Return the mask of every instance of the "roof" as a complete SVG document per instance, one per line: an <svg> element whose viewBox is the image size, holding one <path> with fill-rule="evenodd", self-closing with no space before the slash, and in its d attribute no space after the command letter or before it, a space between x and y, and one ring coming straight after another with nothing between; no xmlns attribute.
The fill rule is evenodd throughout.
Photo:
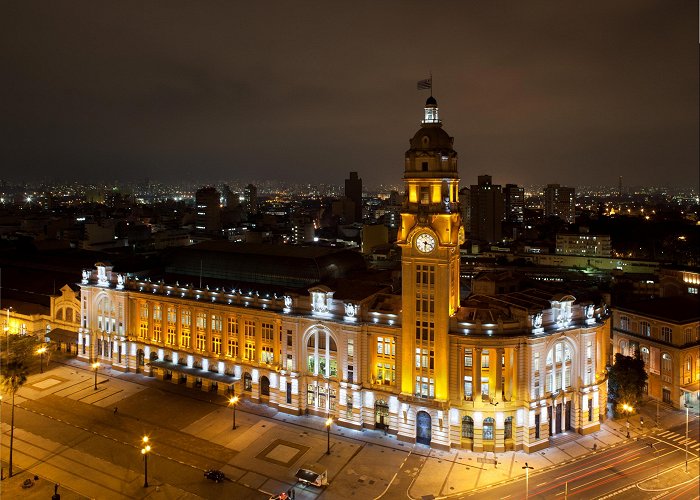
<svg viewBox="0 0 700 500"><path fill-rule="evenodd" d="M225 241L209 241L196 245L175 249L166 259L166 273L171 274L187 275L197 279L200 277L221 279L230 281L291 287L302 287L329 280L341 278L366 270L364 258L358 252L350 250L315 246L301 247L286 245L254 244L236 244Z"/></svg>
<svg viewBox="0 0 700 500"><path fill-rule="evenodd" d="M613 308L619 311L624 311L652 318L675 323L687 323L700 321L700 297L685 295L684 296L666 297L634 301Z"/></svg>

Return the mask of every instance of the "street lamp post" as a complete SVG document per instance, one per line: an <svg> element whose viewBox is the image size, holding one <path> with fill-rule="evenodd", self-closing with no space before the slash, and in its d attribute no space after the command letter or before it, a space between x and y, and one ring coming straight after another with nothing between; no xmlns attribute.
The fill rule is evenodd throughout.
<svg viewBox="0 0 700 500"><path fill-rule="evenodd" d="M526 471L526 500L529 498L529 470L534 468L531 465L530 467L526 461L525 466L521 467Z"/></svg>
<svg viewBox="0 0 700 500"><path fill-rule="evenodd" d="M94 368L94 390L96 390L98 389L97 384L97 372L100 365L100 363L99 362L95 362L92 365L93 370Z"/></svg>
<svg viewBox="0 0 700 500"><path fill-rule="evenodd" d="M331 426L333 423L333 418L329 416L325 423L327 430L327 449L326 454L330 456L330 432Z"/></svg>
<svg viewBox="0 0 700 500"><path fill-rule="evenodd" d="M144 488L148 487L148 455L151 450L151 446L148 444L149 440L148 436L144 436L142 439L143 448L142 446L141 452L144 458Z"/></svg>
<svg viewBox="0 0 700 500"><path fill-rule="evenodd" d="M630 430L629 417L630 413L634 408L626 403L625 402L622 406L622 407L625 412L627 417L626 424L626 437L630 439Z"/></svg>
<svg viewBox="0 0 700 500"><path fill-rule="evenodd" d="M239 400L238 396L233 395L229 400L229 404L232 406L233 410L233 417L232 430L236 430L236 404L237 404Z"/></svg>
<svg viewBox="0 0 700 500"><path fill-rule="evenodd" d="M39 353L40 355L40 373L43 373L43 356L46 351L46 347L42 347L37 350L38 355Z"/></svg>
<svg viewBox="0 0 700 500"><path fill-rule="evenodd" d="M689 410L690 406L686 403L684 403L684 406L686 410L686 414L685 445L685 468L686 474L688 471L688 436L689 414Z"/></svg>

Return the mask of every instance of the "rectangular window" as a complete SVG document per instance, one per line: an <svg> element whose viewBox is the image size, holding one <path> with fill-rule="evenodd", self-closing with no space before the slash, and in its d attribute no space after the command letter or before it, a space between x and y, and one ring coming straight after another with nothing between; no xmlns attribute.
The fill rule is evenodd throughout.
<svg viewBox="0 0 700 500"><path fill-rule="evenodd" d="M200 312L196 314L196 326L197 330L205 330L207 327L207 320L206 313Z"/></svg>
<svg viewBox="0 0 700 500"><path fill-rule="evenodd" d="M254 339L255 337L255 324L253 321L245 320L244 323L244 335L247 340L250 339Z"/></svg>
<svg viewBox="0 0 700 500"><path fill-rule="evenodd" d="M261 334L263 342L272 343L274 339L274 325L271 323L261 323Z"/></svg>
<svg viewBox="0 0 700 500"><path fill-rule="evenodd" d="M287 330L287 345L288 347L292 347L293 345L293 339L292 330Z"/></svg>
<svg viewBox="0 0 700 500"><path fill-rule="evenodd" d="M540 360L539 353L535 353L534 356L534 371L535 373L539 372L540 366L539 367Z"/></svg>
<svg viewBox="0 0 700 500"><path fill-rule="evenodd" d="M263 346L261 351L261 361L264 363L268 364L272 364L274 360L274 357L273 348L269 346Z"/></svg>
<svg viewBox="0 0 700 500"><path fill-rule="evenodd" d="M650 337L651 335L651 324L645 321L641 321L643 322L640 322L640 334L644 336Z"/></svg>
<svg viewBox="0 0 700 500"><path fill-rule="evenodd" d="M354 356L354 340L352 339L348 339L347 342L347 354L348 358L353 358Z"/></svg>
<svg viewBox="0 0 700 500"><path fill-rule="evenodd" d="M196 348L201 352L205 351L206 349L206 335L203 333L198 331L197 335L196 336L197 344Z"/></svg>
<svg viewBox="0 0 700 500"><path fill-rule="evenodd" d="M472 349L465 349L464 354L464 367L467 368L472 368L473 361L472 356Z"/></svg>
<svg viewBox="0 0 700 500"><path fill-rule="evenodd" d="M246 342L245 347L245 359L251 361L255 360L255 344L250 342Z"/></svg>
<svg viewBox="0 0 700 500"><path fill-rule="evenodd" d="M228 319L227 317L227 333L230 335L237 336L238 334L238 323L236 318L229 317Z"/></svg>
<svg viewBox="0 0 700 500"><path fill-rule="evenodd" d="M590 340L587 344L586 351L586 357L588 361L590 361L592 357L592 343Z"/></svg>
<svg viewBox="0 0 700 500"><path fill-rule="evenodd" d="M213 337L212 340L212 348L213 352L217 355L221 355L221 337Z"/></svg>
<svg viewBox="0 0 700 500"><path fill-rule="evenodd" d="M228 357L237 358L238 356L238 341L235 339L229 338L227 344L227 355Z"/></svg>
<svg viewBox="0 0 700 500"><path fill-rule="evenodd" d="M212 332L220 335L222 333L223 327L223 318L219 315L212 315L211 318L211 322Z"/></svg>
<svg viewBox="0 0 700 500"><path fill-rule="evenodd" d="M661 333L662 341L669 343L672 343L672 329L668 327L662 327L661 329Z"/></svg>
<svg viewBox="0 0 700 500"><path fill-rule="evenodd" d="M470 400L472 399L472 377L470 376L465 376L464 379L464 395L465 399Z"/></svg>
<svg viewBox="0 0 700 500"><path fill-rule="evenodd" d="M348 383L354 383L354 366L352 365L348 365L347 370L348 376L347 374L347 379Z"/></svg>
<svg viewBox="0 0 700 500"><path fill-rule="evenodd" d="M489 359L489 351L485 349L482 352L481 361L482 369L488 369L489 367L490 360Z"/></svg>

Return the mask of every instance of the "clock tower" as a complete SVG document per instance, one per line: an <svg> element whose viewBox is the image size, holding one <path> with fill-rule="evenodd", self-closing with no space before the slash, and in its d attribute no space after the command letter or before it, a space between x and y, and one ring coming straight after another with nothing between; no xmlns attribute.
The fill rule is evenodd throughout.
<svg viewBox="0 0 700 500"><path fill-rule="evenodd" d="M397 244L402 248L402 357L401 392L404 397L431 400L441 406L448 401L449 355L448 333L450 317L458 310L460 301L459 290L460 253L459 248L464 238L458 201L459 181L457 166L457 153L453 148L453 139L443 130L438 111L437 101L431 95L426 102L421 127L410 140L410 148L405 155L405 196Z"/></svg>

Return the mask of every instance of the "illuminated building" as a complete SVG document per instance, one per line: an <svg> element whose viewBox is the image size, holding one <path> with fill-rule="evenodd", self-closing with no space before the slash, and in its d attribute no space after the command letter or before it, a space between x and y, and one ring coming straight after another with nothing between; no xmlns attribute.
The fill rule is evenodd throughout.
<svg viewBox="0 0 700 500"><path fill-rule="evenodd" d="M649 398L670 404L681 410L684 404L697 406L700 393L700 299L696 296L687 294L674 297L665 297L634 301L614 308L613 315L613 352L629 356L639 354L644 362L648 377L645 393Z"/></svg>
<svg viewBox="0 0 700 500"><path fill-rule="evenodd" d="M424 119L405 155L404 177L406 193L396 242L402 251L401 295L395 293L390 273L369 273L359 252L329 248L262 245L235 245L213 241L177 250L162 275L142 279L103 263L83 272L79 358L109 364L115 369L138 372L198 389L239 395L293 414L331 415L339 425L355 428L381 428L403 440L441 448L462 447L476 451L518 449L533 451L549 446L549 436L569 429L582 433L597 431L605 406L604 372L607 361L607 308L597 300L530 290L491 297L475 296L461 304L459 286L459 248L464 239L458 196L459 182L453 139L442 129L436 100L430 96L424 109Z"/></svg>
<svg viewBox="0 0 700 500"><path fill-rule="evenodd" d="M557 184L548 184L544 190L544 213L545 217L557 217L569 223L575 223L575 189L572 187L564 187Z"/></svg>

